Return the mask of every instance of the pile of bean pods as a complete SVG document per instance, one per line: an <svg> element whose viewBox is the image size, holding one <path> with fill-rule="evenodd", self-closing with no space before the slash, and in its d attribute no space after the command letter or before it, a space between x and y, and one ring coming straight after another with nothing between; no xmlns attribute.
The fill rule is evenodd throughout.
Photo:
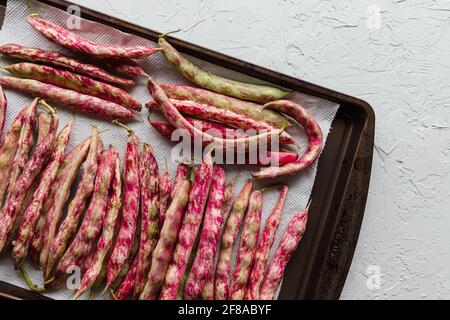
<svg viewBox="0 0 450 320"><path fill-rule="evenodd" d="M46 38L100 64L96 65L57 52L11 44L0 45L0 53L26 61L1 67L11 75L0 77L0 138L4 128L7 100L2 87L23 92L36 98L15 117L0 146L0 253L11 250L14 266L20 271L31 290L42 292L63 288L73 269L78 268L82 276L75 298L90 290L92 294L106 292L116 299L272 299L282 279L287 263L300 242L305 231L308 209L298 212L289 224L270 263L269 258L288 191L287 185L280 186L279 200L262 229L261 223L264 190L253 190L253 180L248 180L236 197L234 191L236 176L227 183L224 167L213 162L212 150L231 147L249 152L252 143L269 143L276 136L283 149L267 151L267 157L277 160L278 165L265 167L261 158L257 163L263 168L252 174L255 179L269 178L298 173L313 164L321 153L323 145L322 133L317 121L300 105L285 99L289 92L274 86L249 84L226 79L202 70L187 59L170 44L162 34L156 48L142 46L122 47L95 43L36 15L30 15L27 22ZM159 109L167 121L148 121L164 138L170 138L174 129L184 129L191 137L200 138L206 148L200 166L180 163L172 180L166 167L161 173L151 146L123 123L135 120L135 112L141 111L141 103L125 91L136 82L124 77L146 77L148 89L154 100L146 104L149 114ZM127 131L128 139L122 172L118 150L113 146L105 147L97 127L93 126L92 134L70 151L66 150L74 124L73 118L58 132L59 121L56 111L46 101L109 120ZM159 84L142 69L137 60L161 52L180 74L200 87ZM308 147L303 156L287 149L297 146L295 138L284 130L292 125L288 117L303 127L308 137ZM41 285L32 284L23 266L27 256L42 270L44 281ZM236 268L231 268L232 251L238 246ZM254 129L257 134L247 134L244 130ZM241 243L236 243L241 228ZM74 182L79 175L80 182L75 186ZM115 75L103 67L122 75Z"/></svg>

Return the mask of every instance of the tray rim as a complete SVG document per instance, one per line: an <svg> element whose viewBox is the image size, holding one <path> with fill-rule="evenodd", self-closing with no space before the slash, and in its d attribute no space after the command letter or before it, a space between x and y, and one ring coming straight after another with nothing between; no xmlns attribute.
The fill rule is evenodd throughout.
<svg viewBox="0 0 450 320"><path fill-rule="evenodd" d="M369 157L370 167L364 178L364 183L367 187L360 198L362 203L357 210L358 222L354 223L350 236L355 240L354 247L347 249L346 262L336 279L341 285L323 299L338 299L343 288L356 247L356 242L358 238L365 208L370 179L375 125L375 114L370 104L363 100L310 82L299 79L289 75L247 62L192 43L170 36L171 42L175 47L186 53L199 58L253 77L292 89L299 90L304 93L338 103L343 107L356 108L366 116L363 124L358 147L353 158L352 167L360 149L359 145L364 137L371 150ZM130 32L149 39L155 40L160 33L150 29L142 27L116 17L113 17L95 10L76 4L81 8L82 16L88 16L123 31ZM74 3L64 0L35 0L56 7L63 8ZM348 186L353 173L349 173L346 186L342 199L352 192ZM1 293L1 283L7 283L0 280L0 297L6 295L20 299L19 293ZM28 290L9 284L7 285L19 289L14 291L22 291L33 294L37 298L46 298L39 294L35 294ZM6 5L7 0L0 0L0 5ZM341 202L340 211L345 207L345 203Z"/></svg>

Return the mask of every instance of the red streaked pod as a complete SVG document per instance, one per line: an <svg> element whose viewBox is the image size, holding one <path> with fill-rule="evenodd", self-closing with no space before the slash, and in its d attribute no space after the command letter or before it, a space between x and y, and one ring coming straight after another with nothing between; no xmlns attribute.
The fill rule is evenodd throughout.
<svg viewBox="0 0 450 320"><path fill-rule="evenodd" d="M209 193L210 187L212 181L213 167L213 163L211 155L213 148L207 150L202 163L195 174L192 189L189 198L189 202L178 237L178 241L171 261L168 267L165 281L160 294L160 299L165 300L174 300L179 289L188 263L189 258L193 249L201 223Z"/></svg>
<svg viewBox="0 0 450 320"><path fill-rule="evenodd" d="M261 287L260 298L262 300L272 300L279 285L283 278L285 269L293 254L297 248L305 232L308 216L308 208L303 211L295 215L290 222L282 238L271 262L266 273L265 278Z"/></svg>
<svg viewBox="0 0 450 320"><path fill-rule="evenodd" d="M83 142L77 145L65 156L63 161L61 164L56 178L43 205L42 213L41 213L36 224L32 240L30 244L29 250L35 265L39 265L39 260L43 245L43 241L47 220L47 216L55 200L56 191L60 188L61 180L66 176L71 164L75 164L78 162L76 156L83 154L82 150L89 147L89 138Z"/></svg>
<svg viewBox="0 0 450 320"><path fill-rule="evenodd" d="M1 54L33 62L44 63L42 64L51 65L63 68L79 74L83 74L96 79L110 83L123 86L130 86L134 85L134 80L124 79L113 75L95 65L85 63L79 60L64 55L55 51L48 51L36 48L22 46L15 44L6 44L0 47L0 52Z"/></svg>
<svg viewBox="0 0 450 320"><path fill-rule="evenodd" d="M88 264L86 264L87 268L79 287L75 295L75 299L93 286L100 278L107 263L105 263L113 243L114 236L119 218L119 214L122 206L122 184L120 168L120 161L118 153L113 153L111 161L112 161L114 169L114 175L112 183L106 215L103 222L103 230L94 252L92 261Z"/></svg>
<svg viewBox="0 0 450 320"><path fill-rule="evenodd" d="M207 206L205 211L205 215L197 252L195 256L193 264L190 270L186 284L184 288L184 298L188 300L196 299L200 297L204 285L209 278L213 271L220 234L222 222L222 211L224 203L224 197L226 181L225 173L223 167L216 165L213 172L213 178L210 189Z"/></svg>
<svg viewBox="0 0 450 320"><path fill-rule="evenodd" d="M269 256L281 218L281 215L288 192L288 186L282 186L278 200L274 208L266 221L264 229L254 257L254 262L250 277L245 300L258 300L260 292L261 285L263 281L264 274Z"/></svg>
<svg viewBox="0 0 450 320"><path fill-rule="evenodd" d="M167 209L169 205L171 200L170 195L171 197L171 185L169 173L166 164L166 166L163 172L160 176L159 179L160 201L159 220L160 226L162 226L164 222Z"/></svg>
<svg viewBox="0 0 450 320"><path fill-rule="evenodd" d="M192 101L171 99L172 104L174 105L181 114L196 117L205 120L212 120L230 126L244 130L267 131L272 131L277 129L263 121L255 120L243 114L241 114L222 108L218 108L213 105L202 104ZM279 139L280 143L285 144L296 144L294 138L286 132L281 132ZM146 107L150 110L158 109L159 105L155 102L146 103ZM230 138L226 135L223 135L222 138ZM248 138L248 135L243 136Z"/></svg>
<svg viewBox="0 0 450 320"><path fill-rule="evenodd" d="M5 137L1 145L0 150L0 208L2 207L3 201L7 188L10 175L10 169L14 158L17 151L19 138L21 133L23 116L27 109L26 107L17 115Z"/></svg>
<svg viewBox="0 0 450 320"><path fill-rule="evenodd" d="M234 138L241 138L249 136L242 131L234 129L221 124L209 121L186 117L186 120L190 122L192 125L202 129L203 132L208 132L214 136ZM171 139L173 132L176 128L166 121L151 121L150 125L162 135L170 139Z"/></svg>
<svg viewBox="0 0 450 320"><path fill-rule="evenodd" d="M128 109L116 103L108 101L95 97L83 94L72 90L61 88L57 86L30 79L25 79L6 76L0 78L0 84L8 88L29 94L34 96L38 96L50 102L68 107L78 111L84 112L91 115L107 119L118 119L124 121L129 121L134 118L134 114Z"/></svg>
<svg viewBox="0 0 450 320"><path fill-rule="evenodd" d="M102 63L109 68L114 71L131 77L148 76L146 72L144 70L136 61L129 59L102 59L101 62Z"/></svg>
<svg viewBox="0 0 450 320"><path fill-rule="evenodd" d="M59 44L73 51L78 52L99 58L122 58L139 59L147 57L161 49L155 48L144 46L134 46L130 47L105 45L96 43L80 36L66 29L46 20L30 15L27 18L30 25L50 40Z"/></svg>
<svg viewBox="0 0 450 320"><path fill-rule="evenodd" d="M1 137L3 130L5 122L7 109L7 99L5 94L1 85L0 86L0 140L1 142Z"/></svg>
<svg viewBox="0 0 450 320"><path fill-rule="evenodd" d="M190 183L188 179L183 179L178 185L175 191L173 199L167 211L166 220L162 228L156 247L152 256L150 270L147 279L147 281L139 297L140 300L154 300L158 298L158 294L165 278L167 269L173 254L181 224L187 203L188 203L190 190Z"/></svg>
<svg viewBox="0 0 450 320"><path fill-rule="evenodd" d="M49 264L49 257L50 249L57 231L58 226L62 217L64 208L69 197L71 187L74 182L77 175L82 164L86 158L90 147L90 140L88 139L78 148L71 151L72 157L71 161L67 164L58 180L52 204L48 211L46 224L42 239L43 243L39 259L39 263L43 271L45 276L48 276L54 266Z"/></svg>
<svg viewBox="0 0 450 320"><path fill-rule="evenodd" d="M213 143L217 149L218 148L232 149L236 148L243 151L248 151L251 145L256 145L256 146L269 143L275 136L279 136L283 130L276 129L265 133L249 137L234 139L223 139L215 137L203 132L189 123L180 113L167 96L162 88L149 76L147 81L148 88L154 99L160 106L166 119L176 128L186 129L192 136L200 138L204 144Z"/></svg>
<svg viewBox="0 0 450 320"><path fill-rule="evenodd" d="M254 103L230 97L207 90L195 87L170 84L161 84L162 89L163 89L168 97L172 99L192 101L202 104L214 106L214 107L228 110L238 114L244 115L258 121L263 121L276 128L287 128L291 126L287 118L272 110L266 110L259 104Z"/></svg>
<svg viewBox="0 0 450 320"><path fill-rule="evenodd" d="M61 224L50 247L48 262L49 265L53 266L62 256L69 243L70 239L72 239L79 225L82 216L88 203L89 198L93 192L95 179L98 168L98 164L101 154L102 148L99 148L99 137L97 127L93 126L90 141L89 152L83 165L83 173L75 195L69 205L66 217Z"/></svg>
<svg viewBox="0 0 450 320"><path fill-rule="evenodd" d="M7 197L6 195L6 200L10 197L15 188L16 181L18 180L29 157L29 155L34 144L34 129L37 122L37 106L40 98L35 98L32 103L28 106L26 111L23 116L22 121L22 127L20 135L17 143L18 145L17 150L11 165L11 171L9 179Z"/></svg>
<svg viewBox="0 0 450 320"><path fill-rule="evenodd" d="M45 66L32 63L24 62L2 67L12 75L19 78L32 79L88 95L116 103L129 109L140 111L141 109L141 103L125 91L112 85L81 75L76 74L66 70L57 69L49 66Z"/></svg>
<svg viewBox="0 0 450 320"><path fill-rule="evenodd" d="M133 294L133 290L135 289L136 277L138 265L138 261L137 256L133 261L133 262L126 275L117 289L114 293L114 299L119 300L124 300L128 298L129 296Z"/></svg>
<svg viewBox="0 0 450 320"><path fill-rule="evenodd" d="M253 185L252 180L247 180L247 181L237 197L234 203L228 218L222 235L222 239L216 273L215 282L215 299L220 300L228 300L231 272L231 258L233 246L237 238L238 232L247 209L249 200Z"/></svg>
<svg viewBox="0 0 450 320"><path fill-rule="evenodd" d="M289 174L294 174L299 172L310 166L319 156L322 150L323 144L323 138L321 129L315 118L299 105L291 101L285 100L281 100L268 103L264 106L264 108L276 110L289 115L297 121L304 128L309 140L308 147L306 151L296 162L285 165L281 167L271 167L262 169L258 172L252 173L253 177L257 179L272 178Z"/></svg>
<svg viewBox="0 0 450 320"><path fill-rule="evenodd" d="M248 206L248 210L241 237L241 241L237 257L234 275L234 279L230 291L229 300L243 300L245 297L247 287L258 242L260 230L263 203L262 191L253 191L250 197Z"/></svg>
<svg viewBox="0 0 450 320"><path fill-rule="evenodd" d="M18 268L22 265L23 261L27 255L29 244L32 239L34 228L39 217L44 203L49 192L51 186L54 182L57 176L58 170L63 160L65 150L71 134L74 119L72 118L66 126L61 131L56 140L56 145L51 156L49 164L41 177L39 185L34 193L31 203L26 210L22 219L18 233L18 238L14 241L12 255L15 267Z"/></svg>
<svg viewBox="0 0 450 320"><path fill-rule="evenodd" d="M37 144L40 144L43 140L50 132L51 120L52 120L50 115L46 112L44 113L39 114L38 119L38 133Z"/></svg>
<svg viewBox="0 0 450 320"><path fill-rule="evenodd" d="M171 189L171 193L170 198L173 199L177 188L180 183L185 180L188 179L189 170L189 166L187 164L183 163L179 163L177 167L175 176L172 182Z"/></svg>
<svg viewBox="0 0 450 320"><path fill-rule="evenodd" d="M224 200L221 215L223 224L222 222L220 233L219 236L219 240L224 230L230 211L235 199L235 195L234 191L236 180L239 174L236 174L226 186L224 193ZM215 273L216 269L213 263L211 272L209 277L205 283L202 291L201 296L203 300L214 300L214 291ZM220 240L217 243L215 255L214 262L219 250Z"/></svg>
<svg viewBox="0 0 450 320"><path fill-rule="evenodd" d="M136 274L134 296L138 297L144 287L150 266L151 257L160 233L160 216L161 200L160 188L158 163L157 162L152 149L149 145L144 144L139 166L139 173L141 189L141 214L142 218L140 243L137 256L138 264Z"/></svg>
<svg viewBox="0 0 450 320"><path fill-rule="evenodd" d="M5 204L0 217L0 252L2 252L7 242L9 233L13 225L17 215L22 208L23 202L27 191L31 186L34 179L41 170L52 152L55 135L51 133L41 144L36 147L23 169L22 173L16 183L11 195Z"/></svg>
<svg viewBox="0 0 450 320"><path fill-rule="evenodd" d="M140 187L139 170L139 146L140 142L138 136L133 132L129 130L129 136L125 153L124 166L124 200L123 213L117 237L110 257L108 262L107 273L107 287L110 287L116 279L124 265L129 257L132 243L136 232L139 212Z"/></svg>
<svg viewBox="0 0 450 320"><path fill-rule="evenodd" d="M57 266L57 273L64 274L67 272L68 268L78 263L85 265L84 261L88 255L95 247L98 239L102 230L102 226L107 212L109 196L112 182L114 177L115 163L118 156L118 151L113 147L110 148L102 154L99 165L92 198L81 225L76 236L62 257Z"/></svg>

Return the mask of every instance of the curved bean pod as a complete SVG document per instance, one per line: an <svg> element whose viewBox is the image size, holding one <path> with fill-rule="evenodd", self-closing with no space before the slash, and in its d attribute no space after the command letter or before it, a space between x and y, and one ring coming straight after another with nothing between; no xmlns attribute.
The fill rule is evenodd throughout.
<svg viewBox="0 0 450 320"><path fill-rule="evenodd" d="M92 198L82 223L76 236L71 244L62 257L57 266L57 273L64 274L67 272L68 268L74 265L86 266L85 261L91 251L94 250L101 232L103 222L105 218L108 204L108 198L114 174L116 160L118 156L118 151L111 146L106 152L102 154L99 165Z"/></svg>
<svg viewBox="0 0 450 320"><path fill-rule="evenodd" d="M160 195L159 197L160 201L159 220L160 227L162 226L165 220L165 218L166 212L171 200L170 196L171 194L171 186L169 174L168 170L166 166L162 174L160 175L159 180L159 191Z"/></svg>
<svg viewBox="0 0 450 320"><path fill-rule="evenodd" d="M213 149L211 149L205 155L202 163L196 172L191 192L190 191L189 202L178 237L179 237L171 262L168 267L165 281L160 294L160 299L165 300L174 300L179 289L198 233L204 212L212 180L213 168L211 153Z"/></svg>
<svg viewBox="0 0 450 320"><path fill-rule="evenodd" d="M15 44L6 44L0 47L0 53L9 56L33 62L37 62L64 68L79 74L83 74L93 78L114 84L125 86L130 86L134 85L134 80L125 79L115 76L96 66L91 64L86 64L81 61L61 54L61 53L54 51L48 51L36 48L26 47Z"/></svg>
<svg viewBox="0 0 450 320"><path fill-rule="evenodd" d="M232 206L234 202L235 198L234 190L236 181L238 174L236 174L227 185L225 189L224 196L224 201L221 214L222 220L222 224L219 236L219 240L223 232ZM214 293L215 273L216 269L214 264L213 266L210 275L205 284L202 291L201 296L203 300L214 300ZM218 255L219 249L220 241L218 241L216 248L216 255L214 258L214 262L217 255Z"/></svg>
<svg viewBox="0 0 450 320"><path fill-rule="evenodd" d="M157 299L159 291L164 280L169 263L172 257L177 240L180 227L186 206L188 202L190 190L190 182L186 179L179 183L167 212L166 219L161 231L160 236L152 256L151 265L147 280L142 292L139 297L140 300L153 300Z"/></svg>
<svg viewBox="0 0 450 320"><path fill-rule="evenodd" d="M61 174L57 184L53 201L47 215L46 226L43 235L42 242L43 240L42 249L39 259L39 263L44 273L45 277L49 276L54 266L49 264L48 261L50 249L56 233L60 220L62 216L64 207L70 195L70 189L82 164L86 158L90 144L89 138L85 143L81 144L81 148L74 150L77 152L72 151L72 158L70 162L66 164L66 167L61 170ZM68 158L67 155L65 160Z"/></svg>
<svg viewBox="0 0 450 320"><path fill-rule="evenodd" d="M6 70L12 75L19 78L32 79L67 89L116 103L129 109L140 111L141 109L141 103L138 101L124 90L113 86L109 84L92 79L86 76L76 74L66 70L57 69L49 66L45 66L26 62L3 67L2 68Z"/></svg>
<svg viewBox="0 0 450 320"><path fill-rule="evenodd" d="M22 208L23 202L27 191L31 186L34 179L41 170L52 152L55 135L51 133L41 144L37 146L32 155L24 167L21 175L17 181L15 187L5 205L0 216L0 252L2 252L4 248L15 219L17 215Z"/></svg>
<svg viewBox="0 0 450 320"><path fill-rule="evenodd" d="M3 130L5 122L6 117L7 105L7 99L5 94L1 85L0 86L0 140L1 142L1 137Z"/></svg>
<svg viewBox="0 0 450 320"><path fill-rule="evenodd" d="M28 248L34 232L35 225L41 213L42 207L45 201L51 186L54 182L56 178L58 170L63 160L66 147L70 137L74 120L72 118L66 126L62 130L58 136L55 147L51 156L50 161L42 176L38 187L34 193L32 202L31 203L26 210L22 219L18 233L18 238L14 241L12 255L15 267L17 268L21 266L28 252Z"/></svg>
<svg viewBox="0 0 450 320"><path fill-rule="evenodd" d="M202 104L214 106L214 107L228 110L238 114L243 115L258 121L262 121L276 128L287 128L291 126L287 118L276 112L271 110L264 109L261 105L245 101L219 94L206 90L194 87L168 84L160 84L168 97L172 99L192 101Z"/></svg>
<svg viewBox="0 0 450 320"><path fill-rule="evenodd" d="M177 167L175 176L172 182L171 189L171 193L170 198L174 200L175 192L181 182L187 179L188 179L189 170L189 166L184 163L179 163Z"/></svg>
<svg viewBox="0 0 450 320"><path fill-rule="evenodd" d="M87 269L80 284L80 286L76 293L74 298L77 298L87 290L91 288L99 279L105 266L105 260L107 257L113 244L113 240L119 216L120 210L122 206L122 182L120 168L120 161L118 153L113 153L111 161L113 162L114 174L112 182L112 190L109 199L106 215L103 222L103 230L94 253L92 261L90 263L86 263Z"/></svg>
<svg viewBox="0 0 450 320"><path fill-rule="evenodd" d="M172 63L185 78L195 83L201 87L219 93L245 100L263 103L281 99L288 95L289 92L276 87L265 85L258 85L240 82L224 78L214 74L205 71L196 66L182 55L161 36L158 41L159 47L163 49L163 53L167 60Z"/></svg>
<svg viewBox="0 0 450 320"><path fill-rule="evenodd" d="M48 262L49 266L54 266L61 257L68 246L70 240L74 235L77 230L81 218L86 208L87 202L93 191L94 187L95 178L97 174L98 167L98 163L100 159L101 153L99 146L99 141L98 130L94 125L90 139L89 150L84 165L84 170L81 179L74 197L69 204L67 215L61 224L50 247Z"/></svg>
<svg viewBox="0 0 450 320"><path fill-rule="evenodd" d="M242 115L226 109L221 109L210 105L200 104L196 102L182 100L184 101L171 99L172 104L175 106L180 113L206 120L211 120L240 129L247 130L251 129L257 131L271 131L276 129L276 128L262 121L258 121L244 115ZM285 144L296 144L294 138L286 132L282 132L280 135L280 143ZM150 110L159 108L159 105L155 102L151 102L146 105ZM225 135L221 137L229 137Z"/></svg>
<svg viewBox="0 0 450 320"><path fill-rule="evenodd" d="M17 151L19 138L22 128L23 115L27 109L25 108L17 115L5 137L1 145L0 150L0 176L1 174L0 183L0 208L3 206L3 202L9 179L11 165Z"/></svg>
<svg viewBox="0 0 450 320"><path fill-rule="evenodd" d="M266 221L264 230L255 253L254 262L250 277L246 296L246 300L258 300L260 292L261 285L263 281L264 273L269 258L270 250L273 244L280 221L282 212L288 191L288 186L282 186L281 188L279 197L276 205Z"/></svg>
<svg viewBox="0 0 450 320"><path fill-rule="evenodd" d="M108 263L107 272L107 287L110 287L116 279L124 265L129 257L131 247L136 231L139 212L140 187L139 170L139 139L137 135L131 132L128 139L125 155L124 174L124 203L122 220L119 228L119 232Z"/></svg>
<svg viewBox="0 0 450 320"><path fill-rule="evenodd" d="M99 44L84 38L71 32L68 30L48 21L29 15L27 19L31 26L52 41L74 51L97 57L116 58L121 58L140 59L149 56L160 49L154 48L143 46L124 47L120 46L111 46Z"/></svg>
<svg viewBox="0 0 450 320"><path fill-rule="evenodd" d="M260 300L272 300L277 289L283 277L285 269L292 255L297 248L305 232L308 216L308 208L305 210L295 215L289 224L281 240L265 276L264 282L261 287Z"/></svg>
<svg viewBox="0 0 450 320"><path fill-rule="evenodd" d="M102 59L101 62L106 66L116 72L132 77L144 76L148 76L147 74L139 64L133 60L127 59Z"/></svg>
<svg viewBox="0 0 450 320"><path fill-rule="evenodd" d="M226 180L224 169L220 166L214 166L213 177L210 189L207 206L205 211L205 215L197 252L186 283L184 290L184 298L188 300L197 299L201 294L205 282L209 279L214 267L215 260L222 222L222 211L224 203L225 184Z"/></svg>
<svg viewBox="0 0 450 320"><path fill-rule="evenodd" d="M137 271L138 261L137 256L133 261L130 268L127 273L122 282L117 289L114 294L114 298L117 300L124 300L126 299L132 294L135 287L136 279L136 275Z"/></svg>
<svg viewBox="0 0 450 320"><path fill-rule="evenodd" d="M113 102L107 101L94 97L82 94L77 92L41 82L36 80L16 78L6 76L0 78L0 83L6 87L29 94L40 97L48 101L63 105L74 109L83 112L106 119L119 119L123 121L131 120L135 117L132 112L124 107Z"/></svg>
<svg viewBox="0 0 450 320"><path fill-rule="evenodd" d="M160 187L158 165L152 149L149 145L144 144L139 166L139 173L141 189L141 211L142 219L140 244L138 254L136 259L138 260L135 281L134 295L139 296L145 284L149 270L152 254L158 240L160 229L160 220L161 196L166 197L160 193Z"/></svg>
<svg viewBox="0 0 450 320"><path fill-rule="evenodd" d="M222 237L221 247L219 253L219 258L217 266L215 284L215 299L220 300L228 300L230 282L231 262L232 247L237 238L238 232L247 209L249 200L253 185L251 180L248 180L237 197L227 221Z"/></svg>
<svg viewBox="0 0 450 320"><path fill-rule="evenodd" d="M273 167L265 168L256 173L252 173L253 177L258 179L267 178L272 178L284 175L297 173L303 170L312 164L319 156L322 150L323 144L323 138L321 128L314 118L304 109L299 105L293 102L286 100L278 100L280 101L271 102L265 105L265 108L274 109L292 116L297 122L303 126L307 135L309 140L308 149L296 162L290 163L281 167Z"/></svg>
<svg viewBox="0 0 450 320"><path fill-rule="evenodd" d="M276 129L272 131L254 136L237 139L223 139L215 137L205 133L191 125L181 114L171 102L162 89L150 76L147 83L149 89L154 99L160 106L166 118L174 127L179 128L186 129L192 136L200 138L202 142L206 144L210 143L214 143L216 148L234 149L236 148L245 151L249 150L250 146L270 143L272 138L281 134L283 130Z"/></svg>

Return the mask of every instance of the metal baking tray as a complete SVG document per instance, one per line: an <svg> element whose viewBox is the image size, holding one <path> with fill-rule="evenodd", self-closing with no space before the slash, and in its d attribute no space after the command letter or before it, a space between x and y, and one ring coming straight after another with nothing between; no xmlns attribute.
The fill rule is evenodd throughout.
<svg viewBox="0 0 450 320"><path fill-rule="evenodd" d="M307 231L297 251L288 265L280 294L278 299L338 299L343 288L352 260L359 234L366 202L370 179L374 140L375 116L373 110L369 104L362 100L255 65L172 37L170 42L180 51L204 60L290 89L339 103L340 108L332 124L332 130L328 136L327 142L318 164L318 169L313 191ZM82 17L109 25L126 32L156 41L159 33L81 6ZM45 297L0 281L0 298L15 299L41 299ZM38 0L55 7L66 8L70 3L63 0ZM2 24L6 0L0 0L0 22Z"/></svg>

